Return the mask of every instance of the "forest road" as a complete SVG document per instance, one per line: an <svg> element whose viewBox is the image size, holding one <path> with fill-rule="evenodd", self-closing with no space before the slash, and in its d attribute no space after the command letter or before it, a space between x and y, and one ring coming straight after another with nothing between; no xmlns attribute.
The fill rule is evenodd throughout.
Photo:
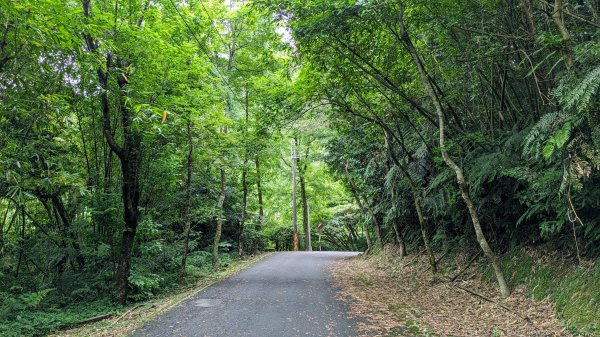
<svg viewBox="0 0 600 337"><path fill-rule="evenodd" d="M241 336L274 337L316 336L345 337L356 336L357 319L350 318L348 305L335 298L336 288L330 282L328 265L335 260L357 255L349 252L288 252L275 254L233 277L224 280L200 292L144 326L133 333L135 337L158 336L182 336L230 337Z"/></svg>

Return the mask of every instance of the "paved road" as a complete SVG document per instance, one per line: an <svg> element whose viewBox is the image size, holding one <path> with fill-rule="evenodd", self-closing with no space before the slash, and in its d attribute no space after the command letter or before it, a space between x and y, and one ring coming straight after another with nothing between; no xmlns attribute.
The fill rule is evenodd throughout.
<svg viewBox="0 0 600 337"><path fill-rule="evenodd" d="M292 252L276 254L233 277L227 279L206 289L140 329L132 335L137 337L158 336L179 336L228 337L245 336L268 337L316 336L345 337L355 336L356 321L348 317L348 307L334 298L336 290L328 281L328 264L337 259L355 255L355 253L327 252Z"/></svg>

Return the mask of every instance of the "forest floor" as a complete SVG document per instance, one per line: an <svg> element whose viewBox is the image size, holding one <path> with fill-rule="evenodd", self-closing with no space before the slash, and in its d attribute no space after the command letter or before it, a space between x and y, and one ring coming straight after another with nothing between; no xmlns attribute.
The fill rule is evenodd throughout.
<svg viewBox="0 0 600 337"><path fill-rule="evenodd" d="M358 327L364 336L572 336L556 315L553 306L547 299L537 302L527 295L523 286L516 287L509 298L501 300L494 285L482 280L476 267L472 266L463 273L453 282L439 280L433 283L426 256L422 254L401 258L396 257L392 249L386 249L385 252L366 257L362 256L341 260L333 265L332 270L334 281L341 289L339 296L350 304L352 315L363 318L367 322ZM439 269L444 276L450 278L468 264L468 259L464 256L439 258ZM460 287L476 292L498 303L494 303L467 292Z"/></svg>
<svg viewBox="0 0 600 337"><path fill-rule="evenodd" d="M195 283L176 292L165 294L159 297L142 302L135 303L125 309L121 312L96 322L86 324L70 329L61 331L51 335L51 337L69 337L82 336L111 337L124 336L151 320L201 291L214 284L245 269L271 255L271 253L263 253L232 262L228 267L217 273L200 278Z"/></svg>

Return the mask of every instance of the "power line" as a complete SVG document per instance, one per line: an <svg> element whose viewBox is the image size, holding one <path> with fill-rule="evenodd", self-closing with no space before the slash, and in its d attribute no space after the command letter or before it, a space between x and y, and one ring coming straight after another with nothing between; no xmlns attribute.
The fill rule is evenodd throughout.
<svg viewBox="0 0 600 337"><path fill-rule="evenodd" d="M229 44L225 41L223 39L214 24L215 21L211 16L209 12L205 6L203 1L201 0L199 0L199 2L203 9L206 14L211 22L211 26L215 32L216 32L218 37L221 41L223 44L227 45Z"/></svg>
<svg viewBox="0 0 600 337"><path fill-rule="evenodd" d="M192 36L196 41L201 51L206 55L209 60L213 60L209 53L204 47L202 43L188 23L175 4L173 0L169 0L171 4L177 13ZM231 92L235 96L237 96L236 92L232 88L228 82L225 77L221 72L218 65L218 60L215 61L214 67L219 76L225 85ZM217 54L216 55L218 58Z"/></svg>

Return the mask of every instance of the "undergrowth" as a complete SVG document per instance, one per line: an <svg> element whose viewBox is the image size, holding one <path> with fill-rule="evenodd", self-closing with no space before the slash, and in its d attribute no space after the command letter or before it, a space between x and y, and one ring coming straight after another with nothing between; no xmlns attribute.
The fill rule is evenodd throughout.
<svg viewBox="0 0 600 337"><path fill-rule="evenodd" d="M217 276L211 269L210 253L203 251L196 251L189 255L185 279L180 279L177 266L169 267L160 270L154 267L148 262L140 262L133 267L129 280L132 291L130 295L130 304L122 305L115 301L113 295L107 288L112 280L101 273L92 274L68 275L74 278L97 278L97 286L90 287L88 283L65 289L49 288L37 291L29 291L15 286L6 290L0 290L0 336L5 337L34 336L43 336L62 329L76 326L81 322L97 316L111 314L115 315L128 310L132 306L140 302L160 298L194 286L199 279ZM238 257L237 253L223 253L219 256L221 267L228 268Z"/></svg>
<svg viewBox="0 0 600 337"><path fill-rule="evenodd" d="M524 248L517 248L510 251L500 258L500 262L510 287L514 288L521 285L526 287L527 294L537 301L547 298L555 305L555 310L570 331L576 335L591 336L600 336L600 261L591 262L587 261L578 266L574 263L558 256ZM492 268L483 262L480 267L486 280L490 282L495 282Z"/></svg>

